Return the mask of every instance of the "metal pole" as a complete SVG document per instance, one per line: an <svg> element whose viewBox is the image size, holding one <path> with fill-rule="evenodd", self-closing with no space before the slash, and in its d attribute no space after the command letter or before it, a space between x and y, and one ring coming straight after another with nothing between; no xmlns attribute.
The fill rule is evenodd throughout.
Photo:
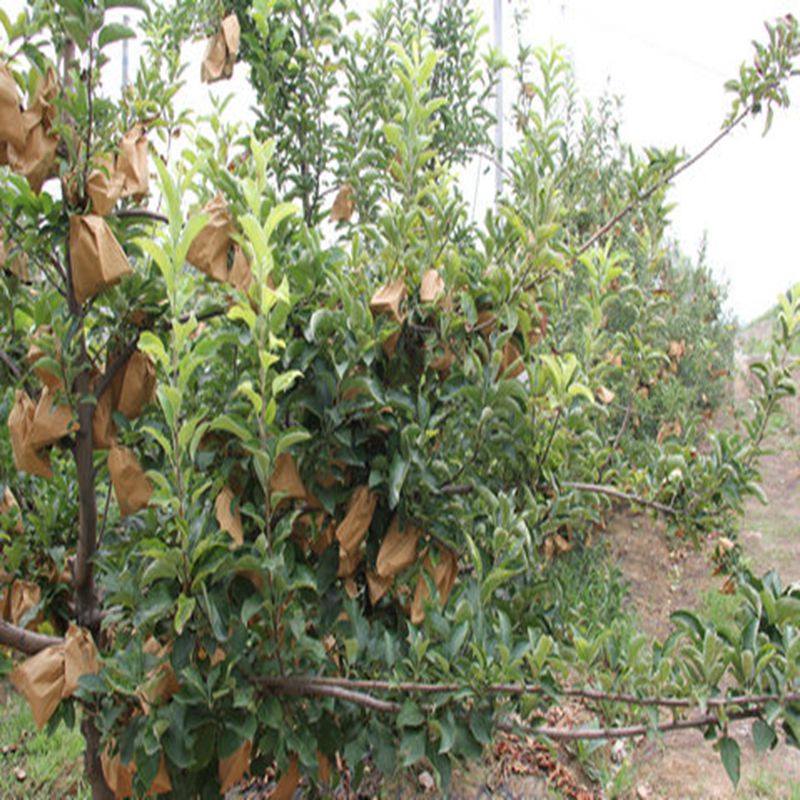
<svg viewBox="0 0 800 800"><path fill-rule="evenodd" d="M502 167L503 145L503 98L502 71L499 71L497 81L495 103L496 124L495 129L495 144L497 161L495 165L495 182L496 200L501 195L503 188L503 172ZM502 32L502 0L494 0L494 43L498 53L502 54L503 37Z"/></svg>
<svg viewBox="0 0 800 800"><path fill-rule="evenodd" d="M124 90L127 86L129 82L129 39L124 39L122 43L122 89ZM123 22L126 26L129 25L129 18L126 14L123 18Z"/></svg>

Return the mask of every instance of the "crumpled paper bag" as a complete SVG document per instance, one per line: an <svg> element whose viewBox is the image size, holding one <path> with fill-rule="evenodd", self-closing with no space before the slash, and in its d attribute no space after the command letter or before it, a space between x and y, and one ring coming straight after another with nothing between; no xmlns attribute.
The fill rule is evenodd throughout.
<svg viewBox="0 0 800 800"><path fill-rule="evenodd" d="M239 783L249 769L253 744L251 739L247 739L242 744L235 752L219 761L218 770L221 795L227 792Z"/></svg>
<svg viewBox="0 0 800 800"><path fill-rule="evenodd" d="M118 282L124 276L133 272L125 254L103 217L93 214L84 216L72 215L69 221L70 264L75 297L81 304Z"/></svg>
<svg viewBox="0 0 800 800"><path fill-rule="evenodd" d="M367 570L366 576L369 595L371 604L376 605L390 590L394 582L394 576L381 577L371 570Z"/></svg>
<svg viewBox="0 0 800 800"><path fill-rule="evenodd" d="M137 199L147 195L149 188L149 177L148 152L146 130L143 125L136 125L124 135L120 143L116 166L117 173L122 176L123 184L121 191L121 197L133 196Z"/></svg>
<svg viewBox="0 0 800 800"><path fill-rule="evenodd" d="M525 371L525 365L521 357L522 354L517 346L512 340L508 340L503 346L500 370L500 376L506 378L515 378Z"/></svg>
<svg viewBox="0 0 800 800"><path fill-rule="evenodd" d="M436 269L430 269L425 272L422 279L419 292L419 298L421 303L428 304L435 303L440 296L444 294L445 288L444 280Z"/></svg>
<svg viewBox="0 0 800 800"><path fill-rule="evenodd" d="M41 602L41 589L38 584L16 578L11 584L8 591L7 608L8 620L14 625L20 625L24 616ZM40 612L35 619L27 621L25 628L34 629L44 620Z"/></svg>
<svg viewBox="0 0 800 800"><path fill-rule="evenodd" d="M372 520L377 502L377 495L368 489L365 484L356 488L349 500L345 516L336 529L335 537L340 546L339 577L348 577L352 575L359 563L361 556L359 549L367 533Z"/></svg>
<svg viewBox="0 0 800 800"><path fill-rule="evenodd" d="M345 183L340 188L335 199L330 216L332 221L349 221L354 213L355 207L355 201L353 188L349 183Z"/></svg>
<svg viewBox="0 0 800 800"><path fill-rule="evenodd" d="M10 488L6 486L4 491L2 500L0 502L0 516L8 515L13 522L13 532L20 534L24 532L21 513L18 502Z"/></svg>
<svg viewBox="0 0 800 800"><path fill-rule="evenodd" d="M292 755L287 769L281 777L269 800L292 800L296 789L299 784L300 778L298 759L296 755Z"/></svg>
<svg viewBox="0 0 800 800"><path fill-rule="evenodd" d="M0 142L13 144L16 148L23 148L25 144L25 132L17 84L11 72L5 63L0 62Z"/></svg>
<svg viewBox="0 0 800 800"><path fill-rule="evenodd" d="M18 665L11 673L10 680L15 689L23 695L29 703L36 726L41 730L56 710L62 698L64 686L64 664L65 658L63 645L55 645L45 649Z"/></svg>
<svg viewBox="0 0 800 800"><path fill-rule="evenodd" d="M56 152L59 140L57 134L50 132L57 112L52 103L59 91L57 75L52 66L47 72L30 107L22 113L23 126L25 134L24 144L20 148L9 142L7 146L8 164L13 171L25 177L34 193L38 194L46 180L57 176L56 161Z"/></svg>
<svg viewBox="0 0 800 800"><path fill-rule="evenodd" d="M241 514L238 506L238 502L234 505L235 496L231 489L225 486L215 500L215 511L217 520L221 529L225 531L229 534L236 545L242 545L244 542L244 533L242 523Z"/></svg>
<svg viewBox="0 0 800 800"><path fill-rule="evenodd" d="M48 326L40 326L31 337L31 342L25 359L28 364L32 366L33 371L43 384L53 390L64 388L61 374L48 367L35 366L36 362L49 355L48 351L40 346L40 341L52 338L52 328ZM60 360L60 344L55 340L53 350L55 360Z"/></svg>
<svg viewBox="0 0 800 800"><path fill-rule="evenodd" d="M219 31L209 42L201 66L201 79L205 84L231 78L240 44L240 24L235 14L230 14L222 20Z"/></svg>
<svg viewBox="0 0 800 800"><path fill-rule="evenodd" d="M112 756L108 747L101 752L101 766L107 785L114 795L115 800L125 800L133 795L133 781L136 770L136 763L123 764L119 752ZM172 784L167 770L165 758L162 753L158 771L147 793L147 797L172 792Z"/></svg>
<svg viewBox="0 0 800 800"><path fill-rule="evenodd" d="M389 528L378 552L375 571L379 577L384 578L395 576L415 563L417 558L417 542L424 533L420 529L410 524L401 527L399 517L396 513L390 523Z"/></svg>
<svg viewBox="0 0 800 800"><path fill-rule="evenodd" d="M217 282L225 282L228 276L228 254L231 244L231 235L234 231L234 224L226 202L222 195L218 195L203 208L203 213L208 215L208 221L194 239L187 253L186 260L191 264Z"/></svg>
<svg viewBox="0 0 800 800"><path fill-rule="evenodd" d="M148 672L145 681L137 690L137 697L145 714L149 714L151 706L161 702L168 702L173 695L181 688L168 657L171 651L171 643L161 645L152 635L144 644L143 651L160 659L160 663Z"/></svg>
<svg viewBox="0 0 800 800"><path fill-rule="evenodd" d="M292 455L287 452L282 452L275 461L275 466L270 481L270 491L274 494L280 493L284 495L284 499L306 500L307 493Z"/></svg>
<svg viewBox="0 0 800 800"><path fill-rule="evenodd" d="M126 179L125 174L117 169L112 158L108 156L104 156L98 159L96 168L91 171L87 179L86 190L90 200L92 213L104 217L109 215L114 208L118 200L122 197Z"/></svg>
<svg viewBox="0 0 800 800"><path fill-rule="evenodd" d="M143 352L135 350L117 374L113 382L114 408L130 420L138 418L142 413L146 405L154 401L156 386L156 370L151 358Z"/></svg>
<svg viewBox="0 0 800 800"><path fill-rule="evenodd" d="M9 254L14 250L16 246L14 241L10 239L6 242L4 236L4 231L0 227L0 267L13 274L23 282L29 282L29 273L28 269L29 261L29 255L21 250L17 250L13 257ZM2 159L0 159L0 165L4 165Z"/></svg>
<svg viewBox="0 0 800 800"><path fill-rule="evenodd" d="M63 403L56 404L55 399L56 391L45 386L35 409L32 421L28 431L26 441L27 445L37 451L56 443L65 436L78 430L79 426L73 415L72 407Z"/></svg>
<svg viewBox="0 0 800 800"><path fill-rule="evenodd" d="M374 316L387 315L393 322L402 323L406 315L401 312L401 306L406 297L407 291L404 280L401 278L382 287L375 292L370 301L370 310ZM394 357L401 331L396 331L382 343L382 347L386 356L390 359Z"/></svg>
<svg viewBox="0 0 800 800"><path fill-rule="evenodd" d="M423 560L423 569L432 577L438 593L441 606L444 606L455 583L458 571L457 557L450 549L439 546L438 551L439 557L435 567L428 551ZM412 624L420 624L425 619L424 602L431 596L427 581L424 575L420 574L418 578L414 595L410 608L410 617Z"/></svg>
<svg viewBox="0 0 800 800"><path fill-rule="evenodd" d="M36 406L24 390L17 390L14 404L8 418L8 425L14 459L17 469L40 477L49 478L53 476L48 453L39 453L29 444L28 435L32 425Z"/></svg>
<svg viewBox="0 0 800 800"><path fill-rule="evenodd" d="M78 680L81 675L98 673L99 669L96 646L88 631L71 623L63 643L46 648L17 666L10 675L11 684L28 700L37 727L41 730L55 711L60 701L71 696L78 687Z"/></svg>
<svg viewBox="0 0 800 800"><path fill-rule="evenodd" d="M234 247L234 254L233 261L230 272L228 276L228 281L233 287L242 291L247 292L252 282L252 272L246 256L243 250L238 245Z"/></svg>
<svg viewBox="0 0 800 800"><path fill-rule="evenodd" d="M148 505L153 489L151 484L135 455L130 449L119 445L113 445L109 452L108 461L109 472L121 515L126 516L133 514L144 508Z"/></svg>

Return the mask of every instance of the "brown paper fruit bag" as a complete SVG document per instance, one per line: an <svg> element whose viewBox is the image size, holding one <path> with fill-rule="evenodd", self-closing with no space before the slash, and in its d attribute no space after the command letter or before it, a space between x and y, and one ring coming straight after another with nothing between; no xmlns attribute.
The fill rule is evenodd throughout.
<svg viewBox="0 0 800 800"><path fill-rule="evenodd" d="M154 364L148 355L137 350L133 353L124 366L115 377L114 383L114 408L130 420L138 418L142 413L146 405L154 401L156 385L156 372Z"/></svg>
<svg viewBox="0 0 800 800"><path fill-rule="evenodd" d="M77 430L79 426L73 415L72 407L62 403L56 404L55 399L56 392L48 387L45 387L36 406L34 414L27 436L27 444L37 451L54 444L64 437Z"/></svg>
<svg viewBox="0 0 800 800"><path fill-rule="evenodd" d="M400 526L399 516L395 514L379 550L376 561L376 572L379 577L386 578L395 576L415 563L417 558L417 542L424 532L412 525Z"/></svg>
<svg viewBox="0 0 800 800"><path fill-rule="evenodd" d="M219 32L209 41L201 67L201 82L209 83L231 78L240 44L240 24L235 14L230 14L222 20Z"/></svg>
<svg viewBox="0 0 800 800"><path fill-rule="evenodd" d="M83 216L71 216L69 222L69 238L71 270L73 285L76 298L81 304L118 282L124 276L133 272L126 256L111 230L103 218L94 214Z"/></svg>
<svg viewBox="0 0 800 800"><path fill-rule="evenodd" d="M440 296L444 294L445 287L444 280L436 269L430 269L424 273L420 287L419 298L422 303L428 304L435 303Z"/></svg>
<svg viewBox="0 0 800 800"><path fill-rule="evenodd" d="M131 450L123 446L115 445L109 450L108 463L109 472L121 515L126 516L133 514L144 508L148 505L153 489L140 464Z"/></svg>
<svg viewBox="0 0 800 800"><path fill-rule="evenodd" d="M355 201L353 188L349 183L345 183L339 190L335 199L331 213L331 221L349 221L354 213L355 207Z"/></svg>
<svg viewBox="0 0 800 800"><path fill-rule="evenodd" d="M39 453L28 443L28 434L32 424L35 411L35 406L27 393L22 390L17 390L15 401L8 419L8 425L14 459L17 469L31 474L50 479L53 475L48 453Z"/></svg>
<svg viewBox="0 0 800 800"><path fill-rule="evenodd" d="M376 605L390 590L394 582L394 577L381 577L371 570L367 570L367 584L371 604Z"/></svg>
<svg viewBox="0 0 800 800"><path fill-rule="evenodd" d="M149 671L143 684L138 688L136 693L145 714L149 714L151 706L160 702L167 703L174 694L180 690L180 685L169 659L171 648L169 643L162 645L152 636L144 643L143 652L162 660L159 664Z"/></svg>
<svg viewBox="0 0 800 800"><path fill-rule="evenodd" d="M122 195L125 186L126 176L115 167L113 160L106 156L99 159L97 166L88 176L86 188L91 204L92 213L103 217L109 215Z"/></svg>
<svg viewBox="0 0 800 800"><path fill-rule="evenodd" d="M221 795L227 792L239 783L249 769L250 765L252 749L252 740L247 738L235 752L219 761L218 770Z"/></svg>
<svg viewBox="0 0 800 800"><path fill-rule="evenodd" d="M440 547L438 561L434 567L429 553L426 553L423 563L424 570L432 577L438 593L441 606L444 606L455 583L458 570L457 558L453 552L447 548ZM413 624L420 624L425 619L424 602L431 596L427 581L424 575L420 574L417 581L415 593L410 608L410 619Z"/></svg>
<svg viewBox="0 0 800 800"><path fill-rule="evenodd" d="M401 310L401 306L407 294L405 283L403 279L398 279L376 291L370 301L370 309L374 316L387 315L393 322L402 323L405 317ZM401 331L396 331L381 344L387 358L392 359L395 354Z"/></svg>
<svg viewBox="0 0 800 800"><path fill-rule="evenodd" d="M0 142L13 144L16 148L23 148L25 143L25 130L23 125L22 112L20 108L20 101L17 84L10 70L4 63L0 62Z"/></svg>
<svg viewBox="0 0 800 800"><path fill-rule="evenodd" d="M0 227L0 267L13 274L23 282L29 282L29 270L28 272L29 259L28 254L18 249L12 257L11 253L16 247L15 242L10 239L6 242L4 236L4 231ZM4 163L0 158L0 166Z"/></svg>
<svg viewBox="0 0 800 800"><path fill-rule="evenodd" d="M51 363L45 366L36 366L37 362L46 357L51 357L49 352L40 346L40 342L52 338L52 328L48 326L42 326L35 331L31 337L31 343L25 358L26 362L31 365L34 373L42 382L46 386L54 390L63 388L63 380L59 370ZM55 361L60 361L60 344L56 341L51 349L54 353L52 357Z"/></svg>
<svg viewBox="0 0 800 800"><path fill-rule="evenodd" d="M8 516L12 527L5 530L12 530L15 534L23 534L23 526L21 512L17 501L13 493L10 488L6 485L0 505L0 516Z"/></svg>
<svg viewBox="0 0 800 800"><path fill-rule="evenodd" d="M228 276L228 253L231 246L231 235L234 231L233 221L224 198L220 194L202 209L208 216L208 221L192 242L186 257L187 261L214 280L220 282L225 282Z"/></svg>
<svg viewBox="0 0 800 800"><path fill-rule="evenodd" d="M242 291L247 292L252 282L252 272L246 256L243 251L239 246L235 246L233 262L228 277L228 281L233 287Z"/></svg>
<svg viewBox="0 0 800 800"><path fill-rule="evenodd" d="M279 455L275 463L275 467L270 480L270 491L274 494L280 493L287 499L306 500L307 493L292 455L288 451Z"/></svg>
<svg viewBox="0 0 800 800"><path fill-rule="evenodd" d="M15 579L10 586L8 593L8 619L14 625L20 625L26 614L37 606L41 601L41 589L37 583ZM35 629L44 619L40 612L35 618L25 623L26 629Z"/></svg>
<svg viewBox="0 0 800 800"><path fill-rule="evenodd" d="M300 780L300 773L297 755L292 755L289 762L287 769L283 774L280 779L269 800L292 800Z"/></svg>
<svg viewBox="0 0 800 800"><path fill-rule="evenodd" d="M215 500L215 511L217 520L221 529L228 533L236 545L242 545L244 542L244 534L240 512L238 507L238 503L234 505L235 497L232 491L229 487L224 487Z"/></svg>
<svg viewBox="0 0 800 800"><path fill-rule="evenodd" d="M135 766L132 762L126 765L122 763L119 752L111 756L106 748L101 754L101 767L106 783L114 796L115 800L125 800L133 795L133 781Z"/></svg>
<svg viewBox="0 0 800 800"><path fill-rule="evenodd" d="M24 144L18 147L9 141L7 148L8 164L13 171L25 177L34 193L39 193L45 181L59 173L56 167L56 152L59 139L51 130L55 118L56 110L52 103L59 91L57 77L54 69L50 68L38 90L35 98L28 110L22 113L23 126L25 134Z"/></svg>
<svg viewBox="0 0 800 800"><path fill-rule="evenodd" d="M335 535L341 546L348 554L355 554L364 539L370 526L377 502L377 495L368 489L365 484L356 488L350 498L345 516L337 528Z"/></svg>
<svg viewBox="0 0 800 800"><path fill-rule="evenodd" d="M89 631L70 623L64 642L64 682L62 694L63 699L70 697L78 687L79 678L83 675L99 673L100 668L95 643Z"/></svg>
<svg viewBox="0 0 800 800"><path fill-rule="evenodd" d="M146 131L143 125L137 125L124 135L120 143L116 166L116 171L122 176L123 184L121 191L121 197L133 196L139 199L148 193L149 183L148 149Z"/></svg>
<svg viewBox="0 0 800 800"><path fill-rule="evenodd" d="M40 730L44 727L60 703L64 684L64 645L56 645L47 648L18 665L11 673L10 680L15 689L23 695L29 703L35 723Z"/></svg>

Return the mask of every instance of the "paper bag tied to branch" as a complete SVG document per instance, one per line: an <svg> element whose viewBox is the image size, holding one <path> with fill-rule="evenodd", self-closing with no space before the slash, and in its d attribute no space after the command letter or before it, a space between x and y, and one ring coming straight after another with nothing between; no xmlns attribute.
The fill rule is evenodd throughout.
<svg viewBox="0 0 800 800"><path fill-rule="evenodd" d="M201 80L206 83L210 83L231 78L240 44L240 24L235 14L230 14L222 20L219 31L209 42L201 66Z"/></svg>
<svg viewBox="0 0 800 800"><path fill-rule="evenodd" d="M17 501L13 493L7 485L4 491L2 500L0 502L0 516L4 516L8 515L12 520L13 532L19 534L23 534L23 524L20 509Z"/></svg>
<svg viewBox="0 0 800 800"><path fill-rule="evenodd" d="M153 490L152 486L140 464L131 450L122 446L114 445L109 452L108 461L108 468L121 515L126 516L133 514L144 508L148 505Z"/></svg>
<svg viewBox="0 0 800 800"><path fill-rule="evenodd" d="M93 449L100 450L110 449L116 441L116 425L113 419L113 387L109 385L97 399L92 420L92 437ZM92 376L91 389L93 394L103 377L102 373L97 372Z"/></svg>
<svg viewBox="0 0 800 800"><path fill-rule="evenodd" d="M407 294L405 283L403 279L399 279L386 285L375 292L370 301L370 309L374 316L387 315L393 322L402 323L405 317L401 310L401 306ZM401 331L396 331L381 344L385 354L390 360L394 356Z"/></svg>
<svg viewBox="0 0 800 800"><path fill-rule="evenodd" d="M113 159L106 156L98 160L98 165L88 176L86 188L91 204L92 213L103 217L109 215L122 195L126 178L124 174L115 167Z"/></svg>
<svg viewBox="0 0 800 800"><path fill-rule="evenodd" d="M124 276L133 272L125 254L103 217L94 214L83 216L70 216L69 225L70 264L75 297L81 304L118 282Z"/></svg>
<svg viewBox="0 0 800 800"><path fill-rule="evenodd" d="M8 618L11 623L19 626L25 616L41 602L41 589L37 583L15 579L11 584L8 590L7 607ZM44 620L40 613L36 618L27 622L25 626L28 629L34 629Z"/></svg>
<svg viewBox="0 0 800 800"><path fill-rule="evenodd" d="M52 337L52 328L48 326L42 326L35 331L31 338L31 343L26 356L26 362L32 366L34 374L41 380L44 385L54 390L63 388L63 381L61 375L51 367L45 366L36 366L37 361L49 356L49 352L40 346L41 341ZM56 340L52 349L54 353L53 357L56 361L60 361L60 346Z"/></svg>
<svg viewBox="0 0 800 800"><path fill-rule="evenodd" d="M379 550L376 561L376 572L379 577L384 578L393 577L414 564L417 559L417 543L423 532L413 525L401 526L398 515L394 515L386 535Z"/></svg>
<svg viewBox="0 0 800 800"><path fill-rule="evenodd" d="M112 382L114 402L114 408L130 420L138 418L142 413L145 406L153 401L155 397L156 381L156 372L154 364L148 355L137 350L130 357L123 368L119 371Z"/></svg>
<svg viewBox="0 0 800 800"><path fill-rule="evenodd" d="M236 545L242 545L244 542L244 533L242 523L241 514L232 491L229 487L224 487L215 500L215 511L217 520L221 529L225 531L229 534Z"/></svg>
<svg viewBox="0 0 800 800"><path fill-rule="evenodd" d="M339 190L334 202L331 213L331 221L349 221L354 213L355 207L355 201L353 188L349 183L345 183Z"/></svg>
<svg viewBox="0 0 800 800"><path fill-rule="evenodd" d="M420 287L419 296L420 302L427 304L435 303L445 290L445 283L438 271L434 269L430 269L425 272L422 279Z"/></svg>
<svg viewBox="0 0 800 800"><path fill-rule="evenodd" d="M350 498L345 516L336 529L335 537L340 546L339 577L348 577L352 575L360 561L360 546L366 536L373 517L378 498L365 484L356 488Z"/></svg>
<svg viewBox="0 0 800 800"><path fill-rule="evenodd" d="M123 184L121 192L122 197L132 196L139 199L148 193L149 185L148 149L146 131L143 125L137 125L124 135L120 143L116 166L116 171L122 176Z"/></svg>
<svg viewBox="0 0 800 800"><path fill-rule="evenodd" d="M25 143L25 134L18 90L16 82L10 70L4 63L0 62L0 142L13 144L16 148L23 148Z"/></svg>
<svg viewBox="0 0 800 800"><path fill-rule="evenodd" d="M112 755L107 747L101 754L101 767L107 784L116 800L125 800L133 795L133 781L136 770L136 763L123 764L119 753ZM147 793L148 797L172 792L172 784L167 770L165 757L161 754L158 771Z"/></svg>
<svg viewBox="0 0 800 800"><path fill-rule="evenodd" d="M231 244L231 235L234 231L233 220L223 197L219 195L202 209L208 216L208 221L194 239L187 253L186 260L191 264L214 280L220 282L225 282L228 276L228 254Z"/></svg>
<svg viewBox="0 0 800 800"><path fill-rule="evenodd" d="M17 146L10 142L7 146L8 163L12 170L26 178L33 192L38 194L46 180L57 175L56 162L56 152L59 140L57 135L50 131L57 111L51 102L58 93L58 80L54 69L50 68L38 90L33 103L22 115L24 134L24 144Z"/></svg>
<svg viewBox="0 0 800 800"><path fill-rule="evenodd" d="M79 424L74 420L72 408L66 404L55 404L55 391L45 386L36 406L31 424L28 431L26 443L32 448L37 451L56 443L65 436L77 430Z"/></svg>
<svg viewBox="0 0 800 800"><path fill-rule="evenodd" d="M458 570L457 559L454 553L446 548L440 547L438 561L434 567L429 553L424 554L423 569L432 577L439 596L440 604L444 606L455 583ZM424 602L431 596L427 581L424 575L420 574L417 583L410 609L410 619L413 624L420 624L425 619Z"/></svg>
<svg viewBox="0 0 800 800"><path fill-rule="evenodd" d="M247 738L236 751L229 756L220 760L218 767L218 772L220 784L220 791L223 795L239 783L249 769L250 765L252 749L252 740Z"/></svg>
<svg viewBox="0 0 800 800"><path fill-rule="evenodd" d="M77 688L80 675L99 672L96 648L90 634L85 629L70 625L63 643L49 647L18 665L10 675L11 684L28 700L37 727L41 730L55 711L60 701L71 696Z"/></svg>
<svg viewBox="0 0 800 800"><path fill-rule="evenodd" d="M14 459L17 469L38 476L51 479L53 475L48 453L38 453L30 444L28 440L28 435L33 423L35 407L27 393L22 390L17 390L15 401L8 419L8 425Z"/></svg>

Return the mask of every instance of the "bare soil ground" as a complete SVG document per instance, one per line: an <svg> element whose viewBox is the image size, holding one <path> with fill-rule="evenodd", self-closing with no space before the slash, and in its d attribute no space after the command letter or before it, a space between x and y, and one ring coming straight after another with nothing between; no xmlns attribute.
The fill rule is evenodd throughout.
<svg viewBox="0 0 800 800"><path fill-rule="evenodd" d="M800 752L785 746L758 756L751 741L749 723L742 721L731 728L742 749L742 776L738 790L733 789L719 758L699 732L668 734L661 741L641 743L632 758L634 774L630 796L644 800L652 798L692 798L714 800L767 798L800 800ZM708 553L692 551L679 555L671 550L659 524L646 517L618 516L609 527L612 546L630 586L630 598L648 632L661 637L670 631L669 614L676 609L697 607L720 589L721 579L713 576ZM748 500L739 539L756 575L776 568L784 584L800 580L800 400L795 398L786 404L766 442L770 452L761 459L760 467L769 504L765 506L755 499ZM748 387L742 373L736 378L735 397L738 403L746 402Z"/></svg>

